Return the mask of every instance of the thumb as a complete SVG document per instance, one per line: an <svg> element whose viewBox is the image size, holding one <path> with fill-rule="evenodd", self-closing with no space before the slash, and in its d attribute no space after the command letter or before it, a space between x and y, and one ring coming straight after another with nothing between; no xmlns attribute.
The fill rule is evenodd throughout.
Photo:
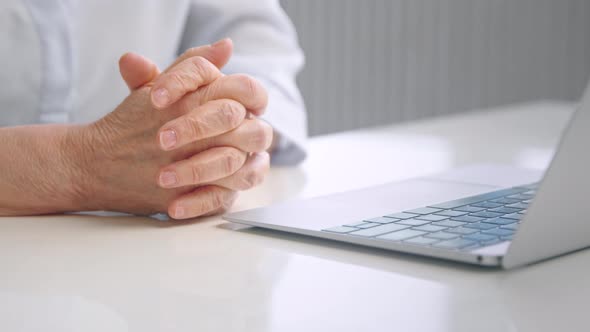
<svg viewBox="0 0 590 332"><path fill-rule="evenodd" d="M119 59L119 69L122 77L131 91L139 88L155 79L160 73L158 67L150 60L138 54L133 53L126 53Z"/></svg>
<svg viewBox="0 0 590 332"><path fill-rule="evenodd" d="M220 69L227 64L233 52L233 41L229 38L224 38L210 45L206 45L198 47L191 48L186 51L180 56L168 67L167 71L183 61L191 57L200 56L204 58Z"/></svg>

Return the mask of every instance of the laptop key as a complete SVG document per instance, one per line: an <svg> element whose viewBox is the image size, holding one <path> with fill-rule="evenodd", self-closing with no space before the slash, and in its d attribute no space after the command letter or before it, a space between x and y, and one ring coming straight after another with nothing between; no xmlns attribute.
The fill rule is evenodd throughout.
<svg viewBox="0 0 590 332"><path fill-rule="evenodd" d="M498 213L507 214L519 212L521 209L507 207L503 206L503 207L496 208L488 210L488 211Z"/></svg>
<svg viewBox="0 0 590 332"><path fill-rule="evenodd" d="M425 235L425 237L437 239L442 240L447 240L459 237L459 235L445 232L436 232L438 233L433 233Z"/></svg>
<svg viewBox="0 0 590 332"><path fill-rule="evenodd" d="M368 237L372 237L392 232L397 231L411 227L406 225L401 225L393 223L394 224L387 224L374 227L366 229L358 230L353 232L347 233L349 234L359 236Z"/></svg>
<svg viewBox="0 0 590 332"><path fill-rule="evenodd" d="M485 201L483 202L472 204L472 206L484 208L488 209L501 207L503 205L501 204L488 201Z"/></svg>
<svg viewBox="0 0 590 332"><path fill-rule="evenodd" d="M366 222L369 222L381 224L386 224L393 223L399 220L399 219L383 217L377 217L375 218L363 220Z"/></svg>
<svg viewBox="0 0 590 332"><path fill-rule="evenodd" d="M519 225L517 224L519 223L511 223L513 224L509 224L501 226L500 228L507 229L515 231L517 230Z"/></svg>
<svg viewBox="0 0 590 332"><path fill-rule="evenodd" d="M484 211L486 209L484 208L477 207L471 206L462 206L464 207L460 207L453 209L453 211L457 211L473 213L474 212Z"/></svg>
<svg viewBox="0 0 590 332"><path fill-rule="evenodd" d="M476 233L474 234L472 234L464 236L463 238L471 240L480 242L481 241L489 241L497 239L499 237L492 235L488 234Z"/></svg>
<svg viewBox="0 0 590 332"><path fill-rule="evenodd" d="M407 230L402 230L382 235L377 237L379 239L391 240L395 241L399 241L418 236L423 235L428 233L424 232L423 232L410 229L405 229Z"/></svg>
<svg viewBox="0 0 590 332"><path fill-rule="evenodd" d="M518 213L512 213L514 214L503 215L502 218L504 218L518 220L522 219L523 215Z"/></svg>
<svg viewBox="0 0 590 332"><path fill-rule="evenodd" d="M443 210L441 209L428 207L424 207L422 208L415 209L413 210L405 211L403 212L410 213L423 215L435 213Z"/></svg>
<svg viewBox="0 0 590 332"><path fill-rule="evenodd" d="M498 226L495 224L480 222L476 222L478 223L474 223L466 224L464 227L476 229L481 230L485 230L495 228Z"/></svg>
<svg viewBox="0 0 590 332"><path fill-rule="evenodd" d="M422 245L429 245L440 241L441 240L420 236L419 237L415 237L410 239L404 240L404 242L413 244Z"/></svg>
<svg viewBox="0 0 590 332"><path fill-rule="evenodd" d="M484 218L494 218L502 216L502 213L498 213L486 211L480 211L482 212L473 213L469 215L472 216Z"/></svg>
<svg viewBox="0 0 590 332"><path fill-rule="evenodd" d="M504 197L505 198L495 199L497 200L492 200L492 202L499 203L504 205L508 204L512 204L520 202L521 201L517 199L513 199Z"/></svg>
<svg viewBox="0 0 590 332"><path fill-rule="evenodd" d="M484 246L488 246L496 244L505 241L500 238L497 238L492 240L486 241L479 242Z"/></svg>
<svg viewBox="0 0 590 332"><path fill-rule="evenodd" d="M477 242L471 240L459 238L455 239L439 242L432 245L439 248L450 249L459 249L472 245L476 244Z"/></svg>
<svg viewBox="0 0 590 332"><path fill-rule="evenodd" d="M427 224L422 226L414 227L412 229L421 231L430 232L436 232L441 231L445 229L447 229L447 227L436 226L431 224Z"/></svg>
<svg viewBox="0 0 590 332"><path fill-rule="evenodd" d="M478 230L464 227L457 227L455 228L454 228L447 230L447 232L452 233L463 235L467 235L472 234L478 232Z"/></svg>
<svg viewBox="0 0 590 332"><path fill-rule="evenodd" d="M497 225L505 225L510 224L515 222L516 221L512 219L508 219L500 217L499 218L487 219L481 222Z"/></svg>
<svg viewBox="0 0 590 332"><path fill-rule="evenodd" d="M356 222L358 223L348 224L343 226L352 227L360 228L362 229L374 227L379 225L381 225L377 223L365 222Z"/></svg>
<svg viewBox="0 0 590 332"><path fill-rule="evenodd" d="M418 216L417 214L413 214L401 212L399 213L395 213L386 215L385 217L391 218L402 219L409 219Z"/></svg>
<svg viewBox="0 0 590 332"><path fill-rule="evenodd" d="M425 215L418 217L415 218L417 219L431 221L440 221L444 220L449 219L449 217L430 214L432 215Z"/></svg>
<svg viewBox="0 0 590 332"><path fill-rule="evenodd" d="M416 219L405 219L407 220L403 220L396 222L399 224L411 226L419 226L427 224L431 223L429 222L431 221Z"/></svg>
<svg viewBox="0 0 590 332"><path fill-rule="evenodd" d="M437 215L451 217L455 217L462 216L467 214L467 212L458 211L448 210L444 210L446 211L441 211L434 214Z"/></svg>
<svg viewBox="0 0 590 332"><path fill-rule="evenodd" d="M480 221L485 219L485 218L470 216L462 216L458 217L451 218L451 220L453 220L458 221L471 223Z"/></svg>
<svg viewBox="0 0 590 332"><path fill-rule="evenodd" d="M505 206L512 208L523 209L527 209L529 204L528 203L524 203L520 202L519 203L515 203L507 205Z"/></svg>
<svg viewBox="0 0 590 332"><path fill-rule="evenodd" d="M458 207L489 200L505 196L515 194L530 190L526 188L509 188L478 195L464 198L447 202L431 205L430 207L442 209L454 209Z"/></svg>
<svg viewBox="0 0 590 332"><path fill-rule="evenodd" d="M496 229L486 230L487 231L482 231L482 233L491 235L502 236L511 236L514 232L513 230L497 228Z"/></svg>
<svg viewBox="0 0 590 332"><path fill-rule="evenodd" d="M323 231L335 233L339 233L343 234L350 233L350 232L358 230L358 228L351 227L345 226L339 226L331 228L327 229L324 229Z"/></svg>
<svg viewBox="0 0 590 332"><path fill-rule="evenodd" d="M432 222L431 224L436 226L447 227L457 227L465 225L465 224L466 223L457 221L451 220L443 220L445 221L437 222Z"/></svg>
<svg viewBox="0 0 590 332"><path fill-rule="evenodd" d="M515 194L517 195L512 195L507 197L510 198L522 200L526 200L534 198L535 195L531 194Z"/></svg>

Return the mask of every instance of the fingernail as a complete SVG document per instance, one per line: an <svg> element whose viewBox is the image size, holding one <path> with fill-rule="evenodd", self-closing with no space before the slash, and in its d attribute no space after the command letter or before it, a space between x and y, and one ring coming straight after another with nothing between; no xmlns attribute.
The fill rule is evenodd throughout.
<svg viewBox="0 0 590 332"><path fill-rule="evenodd" d="M154 104L158 107L165 107L169 104L170 96L168 90L164 88L159 88L153 92L153 100Z"/></svg>
<svg viewBox="0 0 590 332"><path fill-rule="evenodd" d="M183 218L185 214L185 211L184 207L178 206L175 210L175 215L174 217L178 219Z"/></svg>
<svg viewBox="0 0 590 332"><path fill-rule="evenodd" d="M167 131L163 131L160 135L160 143L162 147L163 148L167 150L172 148L176 145L177 141L177 137L175 131L171 130L165 130Z"/></svg>
<svg viewBox="0 0 590 332"><path fill-rule="evenodd" d="M177 177L175 172L171 171L166 171L162 173L161 173L159 181L160 181L160 185L164 187L170 187L174 186L177 182Z"/></svg>

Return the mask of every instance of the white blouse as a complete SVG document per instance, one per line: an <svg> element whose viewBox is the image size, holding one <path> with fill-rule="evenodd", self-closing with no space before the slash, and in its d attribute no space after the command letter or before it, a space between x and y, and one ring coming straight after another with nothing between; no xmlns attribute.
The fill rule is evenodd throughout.
<svg viewBox="0 0 590 332"><path fill-rule="evenodd" d="M295 83L295 77L303 65L303 54L297 43L296 31L276 0L20 0L2 0L0 4L0 62L3 68L0 72L0 126L39 123L76 123L93 121L113 110L129 93L118 72L118 58L127 51L137 52L151 59L163 69L187 48L213 42L224 37L232 37L235 47L235 54L223 71L227 73L244 73L254 76L266 86L269 92L269 106L264 117L282 137L277 153L273 157L273 163L294 164L305 158L306 120L304 104Z"/></svg>

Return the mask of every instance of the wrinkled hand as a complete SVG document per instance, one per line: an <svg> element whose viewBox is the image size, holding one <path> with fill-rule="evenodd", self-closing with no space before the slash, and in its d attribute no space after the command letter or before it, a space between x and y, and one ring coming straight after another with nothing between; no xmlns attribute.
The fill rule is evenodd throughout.
<svg viewBox="0 0 590 332"><path fill-rule="evenodd" d="M230 41L226 40L215 44L189 50L162 74L149 60L134 54L124 55L120 62L121 73L132 92L114 111L98 121L77 131L69 141L78 154L80 167L84 172L87 209L113 210L141 214L148 214L166 211L172 218L181 219L222 212L232 204L238 190L245 190L261 182L269 166L269 156L265 151L272 142L272 127L250 115L258 116L264 112L267 101L266 91L256 80L244 75L223 75L219 70L230 58L232 46Z"/></svg>

